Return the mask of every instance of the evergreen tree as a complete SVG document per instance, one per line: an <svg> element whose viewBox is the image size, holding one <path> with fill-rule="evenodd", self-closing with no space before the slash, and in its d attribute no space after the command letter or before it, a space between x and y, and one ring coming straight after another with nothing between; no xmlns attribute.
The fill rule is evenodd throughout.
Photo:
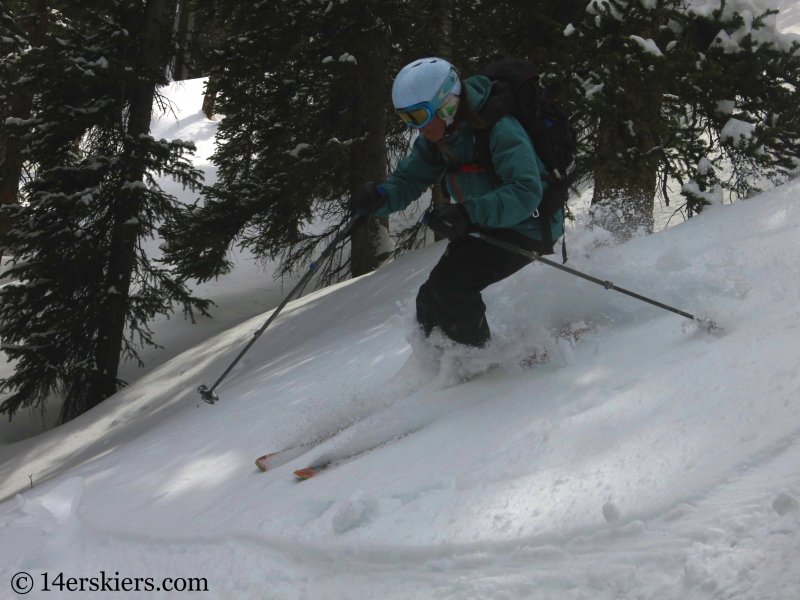
<svg viewBox="0 0 800 600"><path fill-rule="evenodd" d="M0 2L0 207L16 203L23 170L24 158L22 153L24 144L15 134L16 126L30 119L34 100L35 78L30 76L38 55L37 49L43 42L47 24L47 0L14 0L6 5ZM7 215L0 210L0 258L4 250L4 237L10 227Z"/></svg>
<svg viewBox="0 0 800 600"><path fill-rule="evenodd" d="M216 85L219 73L224 67L220 57L225 42L230 35L233 19L241 0L180 0L180 8L188 12L191 25L188 41L183 47L189 57L187 67L190 77L208 76L202 110L209 119L213 118L216 108Z"/></svg>
<svg viewBox="0 0 800 600"><path fill-rule="evenodd" d="M235 242L262 258L281 259L277 277L303 266L349 217L348 197L366 181L383 181L392 153L409 142L401 121L394 117L390 97L390 79L408 56L407 38L414 35L414 2L358 0L343 3L297 0L283 0L258 4L240 3L232 11L231 34L218 52L217 110L225 116L218 130L219 147L212 160L218 167L218 182L208 190L205 199L172 225L167 257L184 275L202 280L222 274L228 270L227 252ZM381 259L388 236L386 220L373 219L321 269L320 284L373 270ZM322 231L308 230L311 223L324 222Z"/></svg>
<svg viewBox="0 0 800 600"><path fill-rule="evenodd" d="M1 390L13 392L0 406L9 417L22 408L42 409L48 396L55 393L63 399L59 421L66 422L115 393L123 383L116 377L121 358L136 360L139 344L154 344L147 321L180 303L191 317L194 308L204 312L209 303L193 297L181 280L149 259L141 244L177 211L177 201L158 187L155 176L167 175L191 189L200 187L200 176L185 156L193 150L192 143L157 141L147 134L157 84L165 83L174 5L164 0L131 1L127 0L63 0L30 76L37 81L37 102L31 122L17 124L26 142L26 158L37 165L37 176L23 188L23 201L6 209L12 224L6 243L14 260L7 274L19 282L0 288L0 330L4 351L17 362L14 374L0 383Z"/></svg>
<svg viewBox="0 0 800 600"><path fill-rule="evenodd" d="M797 144L796 53L775 31L770 14L750 17L722 3L716 10L696 9L676 0L592 0L546 0L523 4L497 0L474 3L352 2L344 3L288 0L250 5L234 1L212 5L232 32L217 53L218 80L210 87L220 95L220 148L215 157L220 179L204 200L171 226L168 258L184 275L204 280L227 271L226 253L234 242L251 249L260 258L282 259L278 276L302 265L348 216L346 197L361 181L381 179L394 156L403 154L411 139L396 119L369 112L382 87L386 112L391 115L388 80L408 60L447 51L465 78L505 55L529 58L541 66L543 82L573 116L581 137L580 164L584 179L594 185L594 218L622 241L641 231L652 232L654 203L658 194L668 202L677 189L688 198L683 210L690 216L725 189L742 198L756 191L758 178L780 181L792 166ZM352 255L370 257L362 268L344 249L323 273L322 283L374 268L375 228L362 245L371 251ZM402 232L397 251L420 245L419 225ZM330 226L320 232L308 232L308 225L321 219ZM371 162L388 147L389 160ZM380 73L373 85L370 74Z"/></svg>
<svg viewBox="0 0 800 600"><path fill-rule="evenodd" d="M774 10L752 15L742 3L695 4L674 0L591 0L562 0L548 14L519 11L506 34L497 36L507 53L533 57L543 70L543 79L574 116L582 137L581 171L594 185L593 209L596 222L613 232L620 242L640 231L653 231L653 207L657 192L669 205L671 189L679 189L688 198L683 208L689 217L711 199L720 197L722 190L743 199L764 187L758 182L786 180L797 156L800 118L797 89L800 66L799 46L775 30ZM529 35L535 28L547 30L550 44L541 44L542 37Z"/></svg>
<svg viewBox="0 0 800 600"><path fill-rule="evenodd" d="M192 44L192 34L194 26L194 16L191 4L189 0L178 0L177 7L176 32L175 39L175 56L172 68L172 76L175 81L181 81L191 78L191 73L192 61L190 48Z"/></svg>

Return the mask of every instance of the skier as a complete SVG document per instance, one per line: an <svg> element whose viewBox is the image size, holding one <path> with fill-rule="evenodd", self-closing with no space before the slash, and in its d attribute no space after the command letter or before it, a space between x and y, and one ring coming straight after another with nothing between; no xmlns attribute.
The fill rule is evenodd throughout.
<svg viewBox="0 0 800 600"><path fill-rule="evenodd" d="M450 241L443 255L419 290L416 300L417 319L426 338L437 325L453 342L483 348L490 338L481 291L528 265L530 260L466 234L476 228L486 230L494 237L543 255L552 254L554 242L563 235L563 212L559 210L553 217L539 216L537 209L548 184L541 179L549 174L525 130L513 116L506 114L491 129L489 144L492 164L499 180L494 180L476 164L475 131L487 126L478 114L490 98L492 85L488 77L478 76L461 81L458 71L447 61L437 58L427 58L410 63L400 71L393 84L392 97L396 113L409 127L420 131L410 152L382 184L366 183L351 196L351 207L359 214L383 217L404 209L444 175L446 188L453 202L428 209L427 226Z"/></svg>

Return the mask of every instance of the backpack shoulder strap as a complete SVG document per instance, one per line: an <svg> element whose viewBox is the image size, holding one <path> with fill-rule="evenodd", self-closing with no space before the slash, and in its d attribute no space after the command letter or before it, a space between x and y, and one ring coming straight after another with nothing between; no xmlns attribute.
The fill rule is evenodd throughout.
<svg viewBox="0 0 800 600"><path fill-rule="evenodd" d="M487 123L487 128L476 131L475 142L476 159L495 182L499 181L491 159L490 142L491 132L498 121L508 114L512 114L520 118L517 114L521 102L538 107L538 97L526 98L518 98L520 93L531 86L523 86L524 82L532 78L538 79L538 72L533 63L519 59L507 58L492 63L478 74L489 78L492 83L492 87L489 98L479 112L480 117ZM522 127L526 127L526 123L521 122Z"/></svg>
<svg viewBox="0 0 800 600"><path fill-rule="evenodd" d="M493 124L491 128L480 129L475 131L474 142L475 161L484 169L486 173L492 180L495 184L501 184L502 180L498 175L493 165L490 147L490 140Z"/></svg>
<svg viewBox="0 0 800 600"><path fill-rule="evenodd" d="M485 170L488 175L497 183L502 182L493 166L490 145L491 134L496 124L506 115L511 113L516 105L513 83L507 79L493 79L489 98L479 112L479 116L485 121L486 127L481 129L475 129L475 159Z"/></svg>

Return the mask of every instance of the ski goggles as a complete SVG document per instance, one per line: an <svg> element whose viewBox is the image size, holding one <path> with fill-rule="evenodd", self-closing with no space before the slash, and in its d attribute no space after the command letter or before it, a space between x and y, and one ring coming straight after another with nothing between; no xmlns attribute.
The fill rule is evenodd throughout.
<svg viewBox="0 0 800 600"><path fill-rule="evenodd" d="M450 72L437 93L431 101L424 102L400 109L395 109L398 116L411 128L421 128L427 125L437 115L444 119L454 116L458 103L458 97L452 94L453 89L459 81L459 74L455 68L451 68Z"/></svg>
<svg viewBox="0 0 800 600"><path fill-rule="evenodd" d="M421 128L427 125L433 118L436 115L445 120L455 115L459 101L457 96L450 94L442 104L436 108L429 102L423 103L396 111L399 117L411 128Z"/></svg>
<svg viewBox="0 0 800 600"><path fill-rule="evenodd" d="M421 128L427 125L433 118L436 112L431 103L426 102L421 104L416 105L396 111L399 117L406 123L409 128Z"/></svg>

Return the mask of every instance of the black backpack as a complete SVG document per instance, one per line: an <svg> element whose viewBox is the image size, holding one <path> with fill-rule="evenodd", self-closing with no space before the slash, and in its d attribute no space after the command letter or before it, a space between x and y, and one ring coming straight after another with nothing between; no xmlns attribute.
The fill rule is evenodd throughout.
<svg viewBox="0 0 800 600"><path fill-rule="evenodd" d="M538 208L539 217L544 218L542 232L546 243L552 243L549 219L559 211L565 209L570 187L577 179L576 136L565 111L549 97L539 82L538 70L530 61L508 58L492 63L478 74L489 78L493 84L490 97L478 114L487 124L487 129L476 129L475 140L475 152L479 165L449 166L448 171L469 172L484 171L497 183L502 183L493 166L489 142L492 128L505 115L510 114L516 118L527 132L537 154L550 174L541 178L549 184Z"/></svg>

